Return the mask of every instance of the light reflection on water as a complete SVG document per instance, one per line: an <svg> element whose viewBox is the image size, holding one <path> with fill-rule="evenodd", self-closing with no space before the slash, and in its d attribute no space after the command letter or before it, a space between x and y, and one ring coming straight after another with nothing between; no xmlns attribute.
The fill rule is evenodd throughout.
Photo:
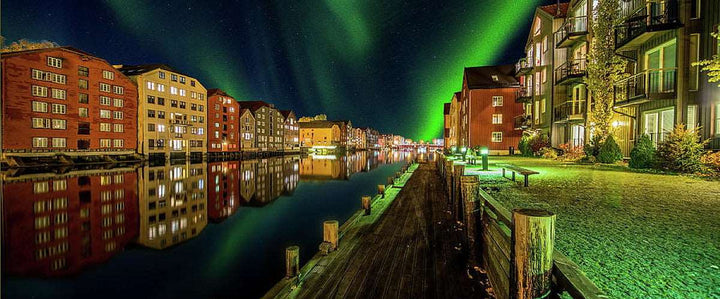
<svg viewBox="0 0 720 299"><path fill-rule="evenodd" d="M358 209L360 196L370 193L400 167L402 161L412 159L411 152L380 152L359 152L342 156L286 156L252 160L115 167L108 169L63 169L59 173L6 172L3 182L3 231L2 242L3 298L87 297L100 294L106 297L126 297L140 294L163 298L232 297L258 297L282 276L282 259L279 253L290 243L301 244L303 260L315 253L321 236L318 223L329 218L344 220ZM122 284L108 283L120 279Z"/></svg>

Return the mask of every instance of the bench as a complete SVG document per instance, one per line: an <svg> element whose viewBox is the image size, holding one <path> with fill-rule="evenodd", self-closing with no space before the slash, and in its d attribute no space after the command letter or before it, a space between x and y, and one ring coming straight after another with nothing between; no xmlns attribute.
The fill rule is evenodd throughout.
<svg viewBox="0 0 720 299"><path fill-rule="evenodd" d="M518 173L524 176L524 186L527 187L529 186L528 176L535 174L539 174L539 172L512 165L505 164L507 165L499 165L502 169L502 174L505 179L506 177L506 170L508 170L512 172L512 181L516 181L515 177L517 172Z"/></svg>

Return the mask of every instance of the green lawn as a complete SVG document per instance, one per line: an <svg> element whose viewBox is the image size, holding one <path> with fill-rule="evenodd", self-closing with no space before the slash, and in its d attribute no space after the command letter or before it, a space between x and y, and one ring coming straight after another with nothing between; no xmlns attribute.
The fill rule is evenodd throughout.
<svg viewBox="0 0 720 299"><path fill-rule="evenodd" d="M682 176L637 173L613 167L571 164L542 159L511 157L490 157L491 171L480 174L482 185L497 187L489 192L509 208L530 207L547 209L557 214L556 233L556 247L581 266L591 280L613 298L720 298L720 182ZM540 172L530 177L530 188L524 188L502 178L494 163L510 163ZM479 173L470 166L466 173Z"/></svg>

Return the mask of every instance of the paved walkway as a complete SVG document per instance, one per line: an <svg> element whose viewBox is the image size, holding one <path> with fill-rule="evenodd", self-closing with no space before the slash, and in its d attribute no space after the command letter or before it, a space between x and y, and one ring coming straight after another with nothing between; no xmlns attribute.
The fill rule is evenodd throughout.
<svg viewBox="0 0 720 299"><path fill-rule="evenodd" d="M456 231L448 213L447 198L443 190L442 183L434 164L421 164L395 199L379 218L371 224L348 233L340 242L338 250L328 256L306 276L296 295L302 298L475 298L484 296L484 286L468 277L460 244L462 231Z"/></svg>

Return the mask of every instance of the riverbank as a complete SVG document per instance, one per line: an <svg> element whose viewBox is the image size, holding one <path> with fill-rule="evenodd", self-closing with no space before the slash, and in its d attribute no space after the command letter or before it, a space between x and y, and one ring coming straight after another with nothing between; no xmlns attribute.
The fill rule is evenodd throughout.
<svg viewBox="0 0 720 299"><path fill-rule="evenodd" d="M447 197L443 191L443 183L437 174L434 164L412 165L402 177L406 182L403 187L389 188L385 199L375 198L370 215L357 214L340 229L341 233L345 232L338 245L338 250L326 255L318 254L300 270L300 278L285 278L266 294L264 298L309 297L325 297L400 298L433 297L464 298L483 296L484 286L468 277L466 269L466 259L461 248L462 232L455 227L455 223L448 212Z"/></svg>

